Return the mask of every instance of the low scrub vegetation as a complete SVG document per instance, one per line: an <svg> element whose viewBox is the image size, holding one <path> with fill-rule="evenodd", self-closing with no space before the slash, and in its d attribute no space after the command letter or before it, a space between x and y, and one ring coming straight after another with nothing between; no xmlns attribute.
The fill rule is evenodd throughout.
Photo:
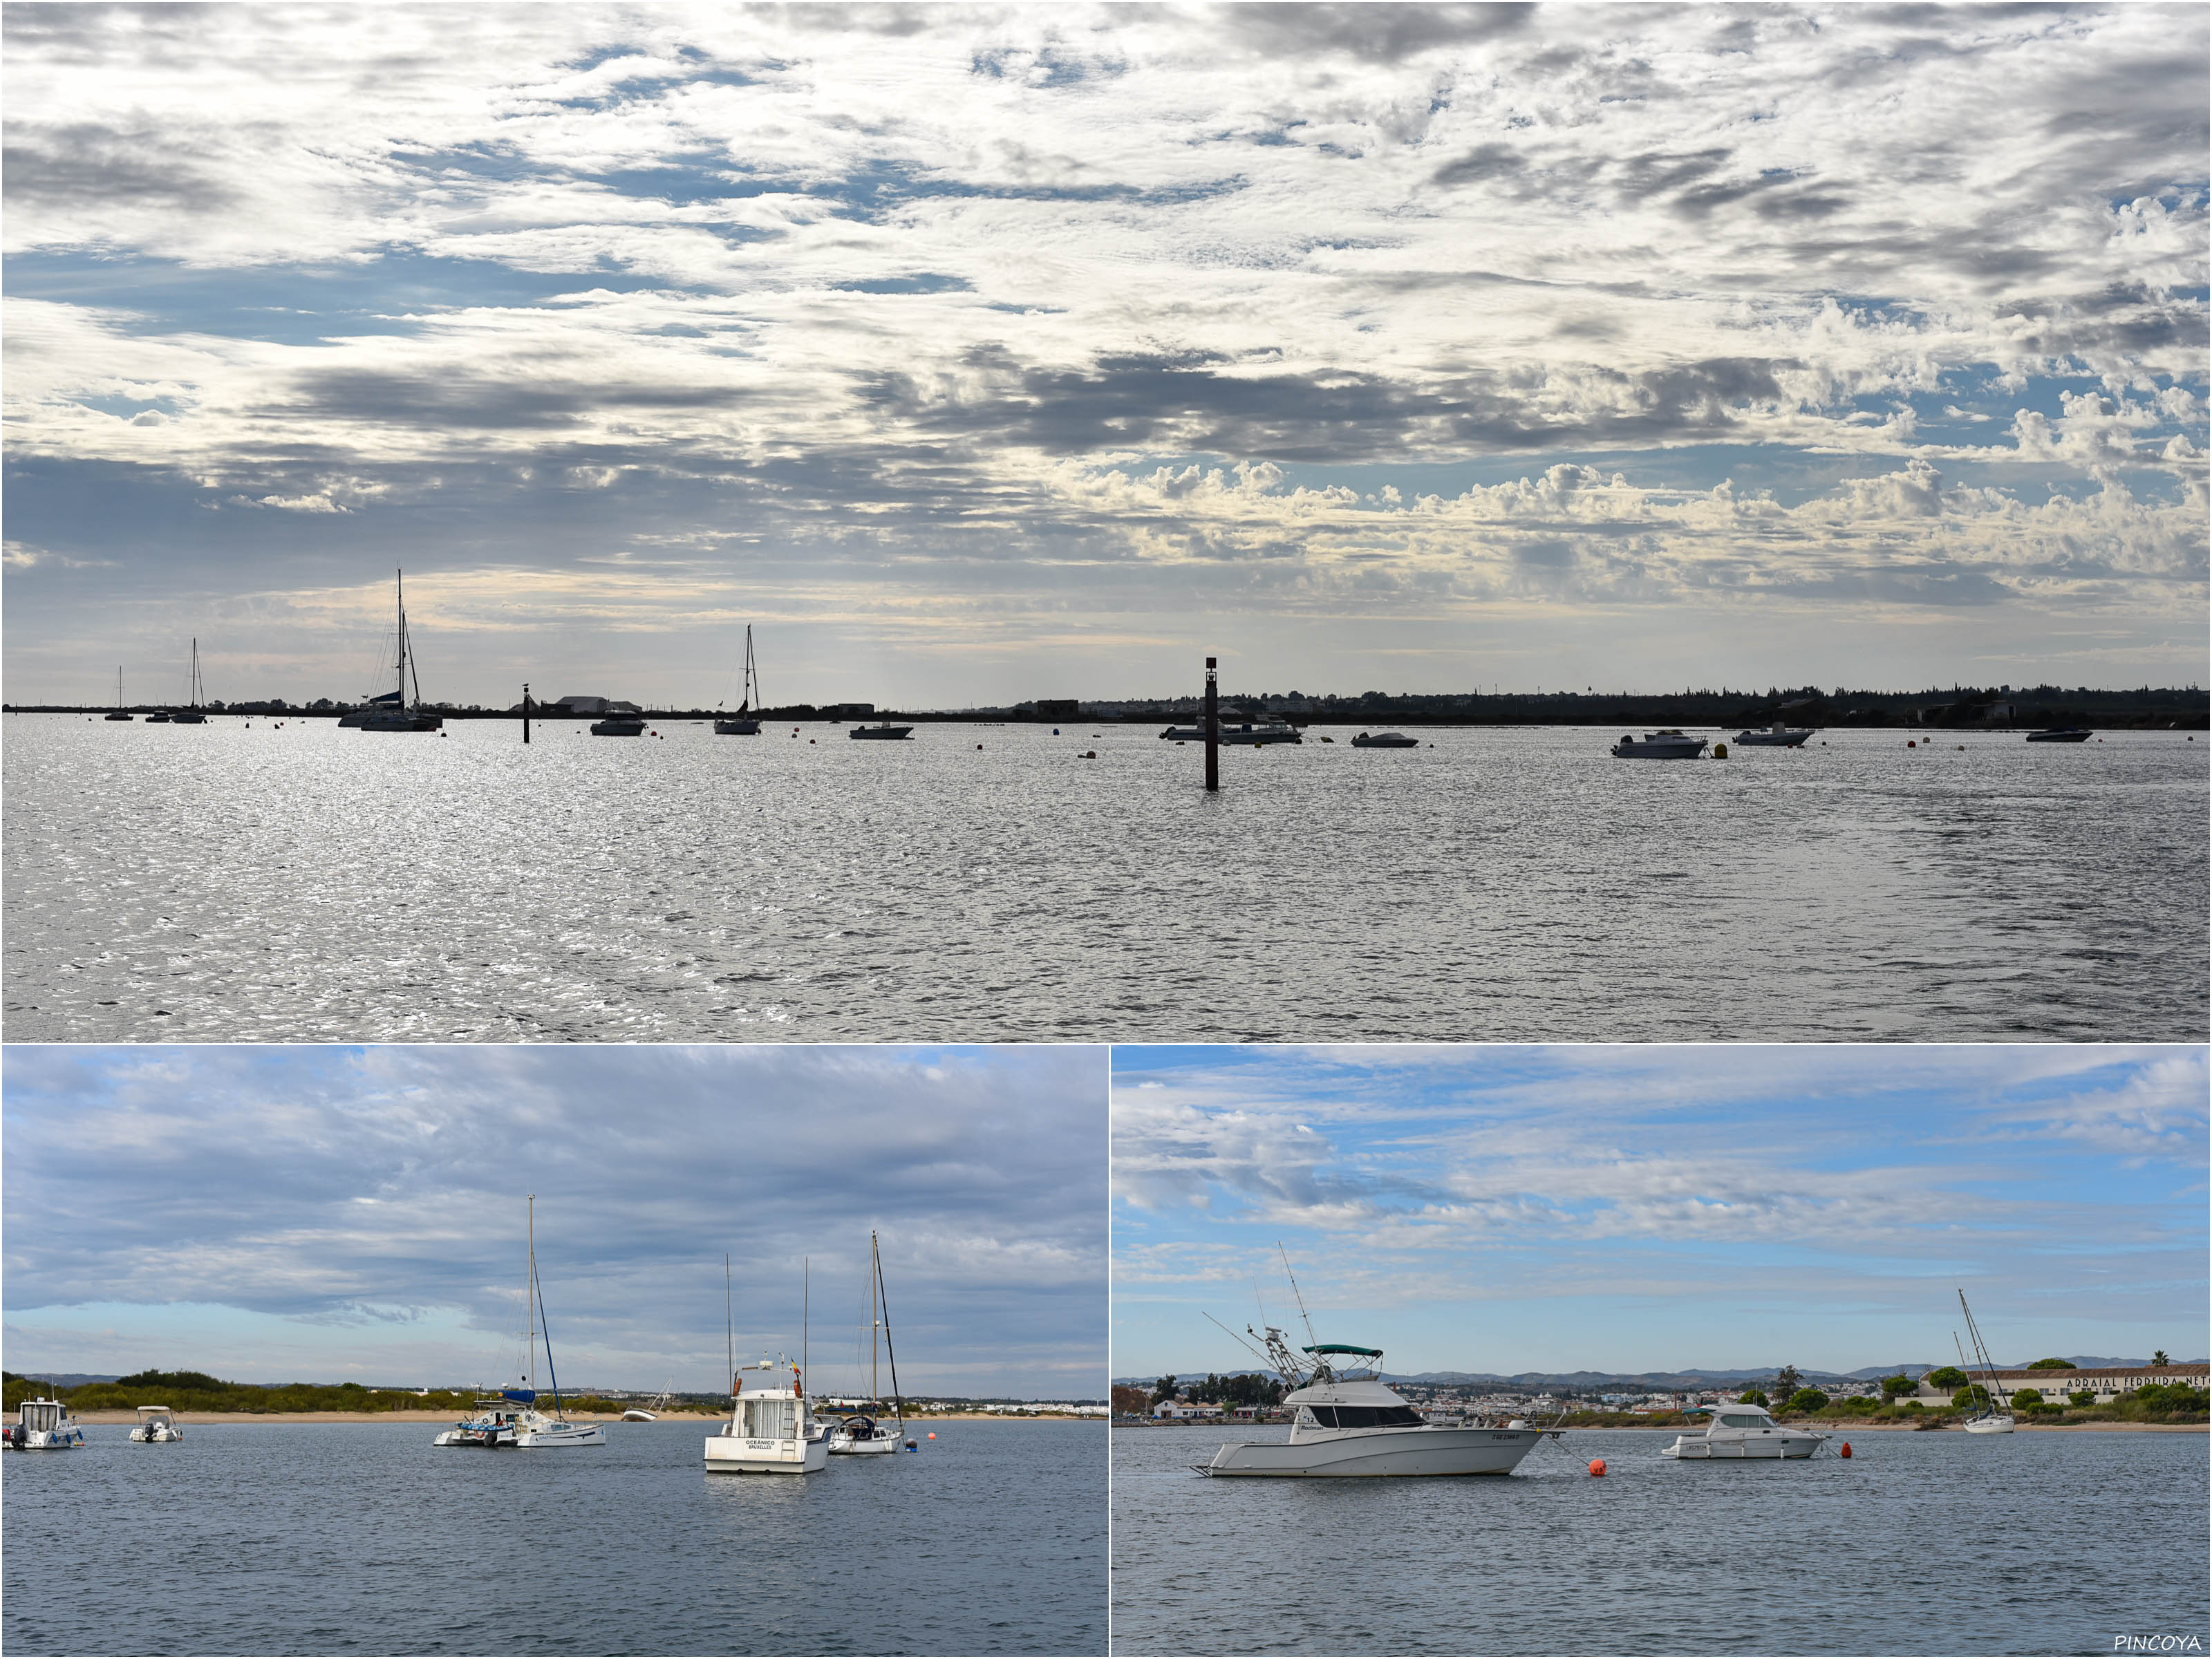
<svg viewBox="0 0 2212 1659"><path fill-rule="evenodd" d="M12 1413L23 1399L60 1398L76 1413L132 1410L142 1405L163 1405L179 1412L281 1414L333 1412L368 1413L422 1410L471 1415L476 1396L471 1393L438 1389L427 1394L393 1389L371 1389L353 1382L329 1386L297 1382L270 1387L226 1382L197 1371L146 1370L110 1383L88 1383L57 1390L49 1382L3 1372L5 1411ZM621 1413L624 1404L593 1396L568 1396L562 1402L568 1410L586 1413Z"/></svg>

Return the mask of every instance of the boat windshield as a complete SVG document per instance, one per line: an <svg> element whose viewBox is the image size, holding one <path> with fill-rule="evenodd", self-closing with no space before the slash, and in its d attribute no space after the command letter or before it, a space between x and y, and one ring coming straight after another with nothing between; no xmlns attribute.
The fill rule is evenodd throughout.
<svg viewBox="0 0 2212 1659"><path fill-rule="evenodd" d="M1401 1405L1382 1407L1317 1404L1303 1407L1312 1413L1319 1426L1342 1429L1424 1425L1425 1420L1412 1407Z"/></svg>
<svg viewBox="0 0 2212 1659"><path fill-rule="evenodd" d="M1731 1428L1759 1428L1771 1426L1771 1419L1761 1414L1741 1413L1725 1413L1718 1415L1715 1420L1721 1426Z"/></svg>

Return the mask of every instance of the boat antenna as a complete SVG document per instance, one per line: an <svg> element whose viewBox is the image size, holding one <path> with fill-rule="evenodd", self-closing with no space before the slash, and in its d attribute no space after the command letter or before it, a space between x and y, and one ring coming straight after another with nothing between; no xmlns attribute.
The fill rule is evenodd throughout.
<svg viewBox="0 0 2212 1659"><path fill-rule="evenodd" d="M730 1258L726 1252L726 1319L727 1325L726 1338L726 1374L732 1378L733 1393L736 1373L734 1365L733 1304L731 1288Z"/></svg>
<svg viewBox="0 0 2212 1659"><path fill-rule="evenodd" d="M1303 1301L1303 1297L1288 1262L1286 1253L1279 1239L1278 1246L1286 1273L1294 1292L1310 1341L1318 1346L1318 1340L1312 1330L1310 1316Z"/></svg>
<svg viewBox="0 0 2212 1659"><path fill-rule="evenodd" d="M888 1313L887 1297L884 1292L879 1250L877 1247L875 1234L872 1229L872 1245L878 1305L882 1312L884 1346L889 1358L894 1388L895 1418L899 1425L900 1434L903 1439L902 1400L896 1370L896 1358Z"/></svg>

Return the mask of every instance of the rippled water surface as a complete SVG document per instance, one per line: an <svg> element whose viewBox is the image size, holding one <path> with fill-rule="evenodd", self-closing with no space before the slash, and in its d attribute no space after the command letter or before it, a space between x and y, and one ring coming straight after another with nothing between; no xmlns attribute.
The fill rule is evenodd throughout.
<svg viewBox="0 0 2212 1659"><path fill-rule="evenodd" d="M1804 751L1745 750L1727 763L1614 762L1609 730L1443 730L1414 751L1352 750L1345 741L1225 753L1224 793L1202 794L1200 750L1158 741L1152 728L921 726L908 743L853 743L827 724L736 739L691 724L629 742L543 725L527 749L511 722L457 722L442 738L222 718L198 729L23 714L5 720L5 1034L10 1040L892 1040L896 1039L2202 1040L2207 1036L2207 750L2184 732L2115 733L2083 746L2027 745L2017 734L1966 736L1909 750L1901 732L1834 732Z"/></svg>
<svg viewBox="0 0 2212 1659"><path fill-rule="evenodd" d="M1183 1467L1209 1457L1222 1431L1133 1430L1114 1434L1113 1650L1118 1655L1266 1652L1494 1654L2112 1654L2120 1636L2181 1638L2148 1651L2207 1651L2207 1437L2203 1434L2051 1431L1983 1438L1956 1432L1868 1432L1850 1437L1855 1457L1787 1464L1678 1463L1658 1455L1672 1437L1651 1431L1573 1431L1531 1454L1514 1477L1488 1480L1261 1481L1205 1480ZM1609 1474L1592 1480L1585 1467L1601 1455Z"/></svg>
<svg viewBox="0 0 2212 1659"><path fill-rule="evenodd" d="M804 1478L707 1475L701 1462L705 1422L611 1426L607 1446L531 1453L433 1449L434 1424L191 1426L176 1446L131 1445L125 1426L89 1428L82 1452L6 1455L0 1636L9 1653L897 1654L1079 1654L1103 1651L1105 1638L1105 1427L1064 1423L943 1423L926 1451L890 1460L833 1459L828 1470Z"/></svg>

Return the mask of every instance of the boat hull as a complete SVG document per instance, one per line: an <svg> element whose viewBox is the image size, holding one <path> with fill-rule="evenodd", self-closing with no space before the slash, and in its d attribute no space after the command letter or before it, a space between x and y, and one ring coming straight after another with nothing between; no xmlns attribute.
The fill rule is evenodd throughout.
<svg viewBox="0 0 2212 1659"><path fill-rule="evenodd" d="M2032 743L2085 743L2093 733L2086 729L2075 730L2057 730L2033 732L2027 734L2026 741Z"/></svg>
<svg viewBox="0 0 2212 1659"><path fill-rule="evenodd" d="M644 721L623 719L604 720L592 724L589 729L592 735L604 737L616 737L634 738L641 736L645 729Z"/></svg>
<svg viewBox="0 0 2212 1659"><path fill-rule="evenodd" d="M855 727L848 732L848 738L855 740L898 740L908 738L913 728L909 726L879 726L875 727Z"/></svg>
<svg viewBox="0 0 2212 1659"><path fill-rule="evenodd" d="M340 726L350 725L362 731L392 732L427 732L441 729L444 721L441 715L402 712L395 713L378 712L363 714L356 720L351 715L341 717Z"/></svg>
<svg viewBox="0 0 2212 1659"><path fill-rule="evenodd" d="M1699 758L1705 746L1702 741L1682 740L1670 743L1643 741L1615 744L1610 751L1614 757L1665 760Z"/></svg>
<svg viewBox="0 0 2212 1659"><path fill-rule="evenodd" d="M1370 736L1364 733L1352 738L1350 746L1373 749L1412 749L1419 747L1419 740L1399 735Z"/></svg>
<svg viewBox="0 0 2212 1659"><path fill-rule="evenodd" d="M1193 1467L1210 1477L1303 1478L1426 1477L1510 1474L1542 1437L1542 1431L1532 1429L1410 1428L1321 1434L1297 1441L1224 1444L1210 1463Z"/></svg>
<svg viewBox="0 0 2212 1659"><path fill-rule="evenodd" d="M823 1442L830 1455L842 1456L893 1455L899 1451L901 1442L897 1437L879 1437L868 1440L855 1440L833 1433Z"/></svg>
<svg viewBox="0 0 2212 1659"><path fill-rule="evenodd" d="M1777 746L1792 748L1802 747L1813 733L1809 730L1778 734L1770 732L1747 732L1740 733L1735 741L1740 746Z"/></svg>
<svg viewBox="0 0 2212 1659"><path fill-rule="evenodd" d="M514 1443L519 1449L553 1449L574 1446L602 1445L607 1443L603 1428L597 1424L578 1425L563 1425L518 1432Z"/></svg>
<svg viewBox="0 0 2212 1659"><path fill-rule="evenodd" d="M709 1473L803 1474L826 1469L829 1453L826 1443L800 1439L783 1440L761 1439L724 1434L705 1438L705 1465Z"/></svg>
<svg viewBox="0 0 2212 1659"><path fill-rule="evenodd" d="M131 1442L142 1443L172 1443L181 1441L181 1433L173 1430L133 1428L128 1437Z"/></svg>
<svg viewBox="0 0 2212 1659"><path fill-rule="evenodd" d="M1966 1432L1977 1434L1992 1434L2010 1433L2015 1431L2015 1420L2008 1415L1981 1418L1971 1420L1965 1425Z"/></svg>
<svg viewBox="0 0 2212 1659"><path fill-rule="evenodd" d="M1663 1449L1662 1455L1684 1461L1768 1461L1800 1460L1812 1457L1820 1443L1817 1437L1778 1437L1716 1443L1686 1437Z"/></svg>
<svg viewBox="0 0 2212 1659"><path fill-rule="evenodd" d="M717 735L757 735L761 729L761 723L758 720L748 718L716 720L713 727Z"/></svg>

